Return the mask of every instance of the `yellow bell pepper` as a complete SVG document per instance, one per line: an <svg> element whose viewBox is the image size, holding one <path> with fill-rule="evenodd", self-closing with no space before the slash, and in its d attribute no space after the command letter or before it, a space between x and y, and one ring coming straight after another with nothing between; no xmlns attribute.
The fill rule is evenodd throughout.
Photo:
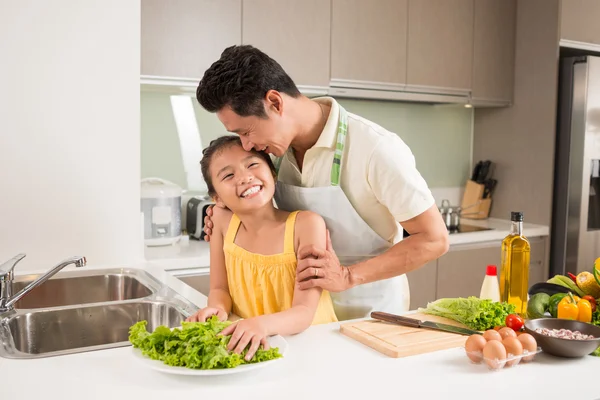
<svg viewBox="0 0 600 400"><path fill-rule="evenodd" d="M569 293L569 295L564 297L558 304L557 318L575 320L588 323L591 322L592 314L592 309L591 304L588 300L580 298Z"/></svg>

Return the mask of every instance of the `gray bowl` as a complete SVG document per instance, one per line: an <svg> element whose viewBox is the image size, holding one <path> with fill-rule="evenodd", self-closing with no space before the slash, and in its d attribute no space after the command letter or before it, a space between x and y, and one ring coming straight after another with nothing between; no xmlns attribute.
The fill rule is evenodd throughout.
<svg viewBox="0 0 600 400"><path fill-rule="evenodd" d="M556 356L561 357L573 358L582 357L590 354L600 346L600 327L590 324L578 321L554 318L538 318L540 319L526 320L524 325L525 331L530 334L536 339L538 346L542 348L543 352ZM584 334L595 336L595 339L583 340L577 340L557 338L551 337L535 332L536 328L557 329L567 329L573 331L578 331Z"/></svg>

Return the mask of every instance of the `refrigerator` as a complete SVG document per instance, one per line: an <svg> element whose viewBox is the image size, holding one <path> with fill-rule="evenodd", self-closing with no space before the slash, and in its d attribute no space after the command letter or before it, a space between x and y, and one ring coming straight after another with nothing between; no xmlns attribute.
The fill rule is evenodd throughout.
<svg viewBox="0 0 600 400"><path fill-rule="evenodd" d="M592 56L578 56L560 58L555 161L550 258L550 276L557 274L577 273L592 270L595 259L600 257L600 58Z"/></svg>

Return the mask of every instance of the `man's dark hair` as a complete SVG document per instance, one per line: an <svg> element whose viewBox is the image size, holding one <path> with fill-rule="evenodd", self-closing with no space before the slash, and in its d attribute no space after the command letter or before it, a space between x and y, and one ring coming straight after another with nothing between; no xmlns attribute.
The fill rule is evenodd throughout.
<svg viewBox="0 0 600 400"><path fill-rule="evenodd" d="M219 59L206 70L202 79L199 83L196 93L196 97L202 107L210 112L216 112L229 105L237 115L244 116L257 116L262 118L266 117L263 100L269 90L276 90L295 98L300 96L300 92L291 78L277 62L258 49L250 45L236 45L227 48L223 51Z"/></svg>
<svg viewBox="0 0 600 400"><path fill-rule="evenodd" d="M240 137L236 135L225 135L211 141L208 147L203 150L203 157L200 162L201 170L202 174L207 186L209 195L213 197L216 193L210 174L210 165L213 157L228 148L237 145L243 148ZM250 152L255 154L261 158L266 162L274 176L276 178L276 170L270 156L265 152L252 149Z"/></svg>

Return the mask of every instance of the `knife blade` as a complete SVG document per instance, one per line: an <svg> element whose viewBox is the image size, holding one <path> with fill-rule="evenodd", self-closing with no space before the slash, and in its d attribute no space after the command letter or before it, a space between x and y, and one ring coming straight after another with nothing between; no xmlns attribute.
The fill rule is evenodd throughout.
<svg viewBox="0 0 600 400"><path fill-rule="evenodd" d="M469 329L446 324L429 321L423 321L416 319L377 311L370 314L372 318L383 321L416 328L427 328L457 334L466 335L481 334L481 332Z"/></svg>

